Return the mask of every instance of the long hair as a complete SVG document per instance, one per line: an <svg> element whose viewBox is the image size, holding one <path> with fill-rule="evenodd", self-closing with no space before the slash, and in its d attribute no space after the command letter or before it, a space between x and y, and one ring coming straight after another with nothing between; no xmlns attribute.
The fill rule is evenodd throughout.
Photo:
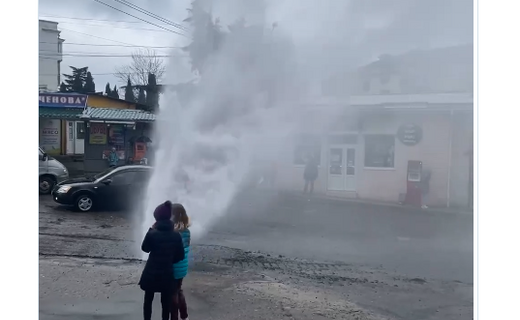
<svg viewBox="0 0 520 320"><path fill-rule="evenodd" d="M174 225L175 230L180 231L187 229L190 225L190 223L189 218L183 205L178 203L176 203L172 205L172 217Z"/></svg>

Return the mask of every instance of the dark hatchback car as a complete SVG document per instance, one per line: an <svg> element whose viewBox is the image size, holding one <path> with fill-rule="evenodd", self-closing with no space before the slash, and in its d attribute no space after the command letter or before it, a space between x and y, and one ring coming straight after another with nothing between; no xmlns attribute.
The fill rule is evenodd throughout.
<svg viewBox="0 0 520 320"><path fill-rule="evenodd" d="M99 208L127 207L133 204L137 200L145 195L147 183L152 173L152 168L148 166L138 165L126 165L128 166L114 167L95 175L72 179L64 181L56 185L52 191L52 196L55 202L63 205L72 206L77 210L84 212Z"/></svg>

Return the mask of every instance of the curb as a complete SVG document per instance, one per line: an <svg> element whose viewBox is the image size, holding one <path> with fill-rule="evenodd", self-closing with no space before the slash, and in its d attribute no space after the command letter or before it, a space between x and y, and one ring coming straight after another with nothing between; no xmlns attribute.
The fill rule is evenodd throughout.
<svg viewBox="0 0 520 320"><path fill-rule="evenodd" d="M314 195L310 197L305 196L305 195L288 192L281 192L280 196L296 198L300 200L311 199L314 201L318 201L321 203L328 204L332 203L346 205L356 205L368 207L376 207L392 209L398 209L405 212L419 214L427 214L446 215L471 218L473 217L473 211L453 210L442 208L433 208L423 209L411 206L389 203L374 202L358 200L359 199L338 198L319 195Z"/></svg>

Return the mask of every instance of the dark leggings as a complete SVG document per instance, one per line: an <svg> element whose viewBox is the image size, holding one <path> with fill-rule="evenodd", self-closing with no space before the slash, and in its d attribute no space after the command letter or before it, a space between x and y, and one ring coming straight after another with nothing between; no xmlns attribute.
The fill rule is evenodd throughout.
<svg viewBox="0 0 520 320"><path fill-rule="evenodd" d="M144 320L151 320L152 310L152 305L154 297L154 291L145 291L143 310ZM162 320L169 320L171 301L171 293L167 292L161 292L162 315Z"/></svg>
<svg viewBox="0 0 520 320"><path fill-rule="evenodd" d="M178 279L180 280L176 280L176 284L177 288L176 293L174 293L172 298L171 313L171 320L175 320L179 319L179 313L181 319L187 319L188 317L187 306L184 294L183 295L182 284L183 279Z"/></svg>
<svg viewBox="0 0 520 320"><path fill-rule="evenodd" d="M309 193L312 194L314 190L314 180L305 180L304 194L305 192L306 194L309 188L310 185L310 189Z"/></svg>

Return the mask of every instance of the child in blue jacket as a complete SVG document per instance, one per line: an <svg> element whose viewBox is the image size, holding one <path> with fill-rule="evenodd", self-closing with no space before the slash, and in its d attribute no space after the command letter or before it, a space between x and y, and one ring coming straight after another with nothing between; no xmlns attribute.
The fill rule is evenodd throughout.
<svg viewBox="0 0 520 320"><path fill-rule="evenodd" d="M177 320L179 315L182 320L187 320L188 318L187 306L184 294L182 288L182 283L188 272L188 256L190 248L191 236L189 228L190 225L189 218L183 205L177 203L172 205L172 213L174 228L181 236L184 248L185 258L179 262L175 263L173 266L173 271L177 289L172 299L171 312L171 320Z"/></svg>

